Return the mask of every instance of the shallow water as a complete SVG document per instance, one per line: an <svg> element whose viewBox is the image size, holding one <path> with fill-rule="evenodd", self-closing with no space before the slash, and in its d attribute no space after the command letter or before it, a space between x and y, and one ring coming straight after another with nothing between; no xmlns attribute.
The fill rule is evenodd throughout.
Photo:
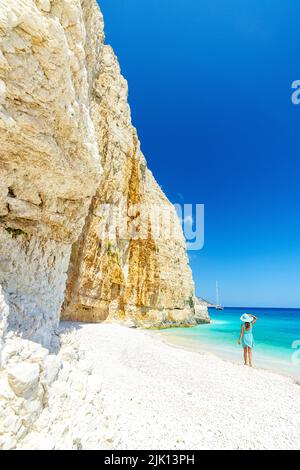
<svg viewBox="0 0 300 470"><path fill-rule="evenodd" d="M209 308L212 324L202 325L192 328L174 328L161 331L162 336L173 344L195 350L206 350L214 353L221 357L243 363L243 348L237 344L241 325L240 316L245 312L256 315L259 319L253 328L254 340L253 358L254 365L284 373L300 376L300 309L280 309L226 308L222 311Z"/></svg>

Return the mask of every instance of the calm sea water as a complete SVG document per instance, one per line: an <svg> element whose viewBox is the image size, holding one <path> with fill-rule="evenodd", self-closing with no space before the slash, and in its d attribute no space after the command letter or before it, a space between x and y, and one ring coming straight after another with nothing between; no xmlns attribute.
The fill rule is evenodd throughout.
<svg viewBox="0 0 300 470"><path fill-rule="evenodd" d="M176 345L195 350L206 350L212 352L221 357L243 363L242 352L242 347L237 344L241 325L240 316L245 312L256 315L259 319L253 328L254 340L255 344L253 349L254 365L284 373L300 376L300 309L282 309L226 308L222 311L209 308L212 324L202 325L192 328L174 328L165 330L161 332L166 339Z"/></svg>

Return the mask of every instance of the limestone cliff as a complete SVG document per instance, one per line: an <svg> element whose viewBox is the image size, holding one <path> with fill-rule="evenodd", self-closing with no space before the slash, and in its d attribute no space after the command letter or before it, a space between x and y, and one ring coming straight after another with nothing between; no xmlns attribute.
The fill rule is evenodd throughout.
<svg viewBox="0 0 300 470"><path fill-rule="evenodd" d="M91 25L85 23L80 0L0 0L0 245L0 280L10 308L9 323L11 328L24 332L26 336L50 344L52 330L57 326L61 304L63 299L71 246L80 233L100 176L100 162L94 127L91 117L90 86L98 61L99 48L87 32ZM99 31L101 35L102 20L100 15L96 15Z"/></svg>
<svg viewBox="0 0 300 470"><path fill-rule="evenodd" d="M64 318L95 322L107 319L145 326L188 325L207 320L207 311L195 306L194 287L185 248L185 241L175 211L148 170L136 132L131 123L130 111L127 101L127 85L112 49L104 44L103 18L95 0L0 0L0 418L0 449L76 449L109 448L117 445L119 438L114 428L115 417L113 411L104 412L101 394L101 380L87 360L74 331L62 334L60 352L54 356L62 304Z"/></svg>
<svg viewBox="0 0 300 470"><path fill-rule="evenodd" d="M131 123L130 111L127 101L127 85L112 49L104 44L103 18L95 0L0 0L0 283L9 309L8 328L23 332L25 336L49 346L54 331L58 324L61 306L64 299L63 318L87 321L100 321L106 319L129 320L139 325L195 324L194 286L185 250L185 242L174 210L147 168L136 132ZM116 209L121 215L121 222L111 215ZM121 225L125 227L128 236L124 236ZM158 209L158 216L154 214L153 208ZM137 207L142 206L142 214Z"/></svg>
<svg viewBox="0 0 300 470"><path fill-rule="evenodd" d="M93 98L92 117L96 131L103 173L80 239L73 247L65 300L62 316L66 319L95 322L113 318L128 321L134 325L157 326L195 323L194 288L191 271L188 265L185 242L177 216L173 207L169 202L147 168L145 159L140 149L140 145L135 128L131 125L131 117L127 99L127 83L121 74L118 62L110 46L104 45L101 51L98 74L91 92ZM127 228L133 223L136 237L130 238L120 223L120 218ZM203 317L198 315L199 322L207 319L207 311Z"/></svg>

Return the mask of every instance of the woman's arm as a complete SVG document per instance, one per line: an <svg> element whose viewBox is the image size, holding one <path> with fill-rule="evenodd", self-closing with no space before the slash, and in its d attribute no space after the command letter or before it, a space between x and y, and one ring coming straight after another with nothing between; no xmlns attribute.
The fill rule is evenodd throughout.
<svg viewBox="0 0 300 470"><path fill-rule="evenodd" d="M241 343L241 339L243 335L244 331L244 325L241 325L241 330L238 342L239 345Z"/></svg>
<svg viewBox="0 0 300 470"><path fill-rule="evenodd" d="M254 319L251 323L252 323L253 326L259 318L257 316L253 315L252 315Z"/></svg>

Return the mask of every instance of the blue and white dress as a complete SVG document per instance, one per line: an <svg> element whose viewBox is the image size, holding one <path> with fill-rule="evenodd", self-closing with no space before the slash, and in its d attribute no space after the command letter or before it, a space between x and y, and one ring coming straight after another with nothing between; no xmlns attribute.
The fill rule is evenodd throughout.
<svg viewBox="0 0 300 470"><path fill-rule="evenodd" d="M252 325L250 325L250 327L247 331L245 325L244 327L244 333L242 337L242 344L243 348L248 347L253 348L254 344L254 341L252 331Z"/></svg>

